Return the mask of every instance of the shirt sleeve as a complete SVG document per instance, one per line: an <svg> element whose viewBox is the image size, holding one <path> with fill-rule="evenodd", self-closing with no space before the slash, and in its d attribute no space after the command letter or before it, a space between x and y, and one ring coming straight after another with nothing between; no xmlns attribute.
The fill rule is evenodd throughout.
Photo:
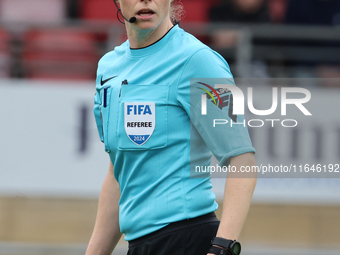
<svg viewBox="0 0 340 255"><path fill-rule="evenodd" d="M220 163L220 165L229 165L230 158L244 153L251 152L256 153L252 145L245 120L243 115L233 115L233 96L230 90L226 89L215 89L215 84L227 84L235 86L235 84L228 63L217 53L208 48L205 48L198 51L194 54L188 60L184 68L178 84L177 98L178 102L188 114L191 122L208 147ZM206 115L202 115L202 95L206 95Z"/></svg>

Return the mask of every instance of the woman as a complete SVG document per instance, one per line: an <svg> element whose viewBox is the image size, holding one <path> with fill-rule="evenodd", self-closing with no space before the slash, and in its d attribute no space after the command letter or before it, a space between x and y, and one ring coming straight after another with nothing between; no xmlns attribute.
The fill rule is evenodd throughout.
<svg viewBox="0 0 340 255"><path fill-rule="evenodd" d="M101 191L95 227L86 254L111 254L123 232L129 244L129 255L157 254L168 255L193 254L225 254L233 249L235 254L239 254L238 238L247 214L256 182L256 178L227 178L223 213L220 225L213 212L218 208L209 178L190 178L190 165L194 161L200 165L210 165L212 151L221 164L230 164L236 167L255 164L253 148L246 130L241 128L227 129L226 137L209 133L204 125L196 120L194 127L190 121L190 78L232 77L228 65L219 55L171 22L171 15L177 3L172 0L118 0L121 11L129 22L125 22L128 40L100 60L98 69L94 112L100 136L111 159L111 163ZM228 112L228 107L221 109L210 103L208 108L214 107L220 112ZM215 236L220 237L214 239L212 247L210 243Z"/></svg>

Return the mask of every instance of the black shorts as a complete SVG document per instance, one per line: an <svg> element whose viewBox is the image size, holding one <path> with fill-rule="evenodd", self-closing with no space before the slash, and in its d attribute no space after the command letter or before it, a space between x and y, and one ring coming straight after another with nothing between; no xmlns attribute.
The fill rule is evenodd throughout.
<svg viewBox="0 0 340 255"><path fill-rule="evenodd" d="M195 218L172 223L165 227L155 232L129 242L129 246L128 255L206 255L210 247L210 243L213 237L215 237L219 226L219 221L216 217L215 213L211 213Z"/></svg>

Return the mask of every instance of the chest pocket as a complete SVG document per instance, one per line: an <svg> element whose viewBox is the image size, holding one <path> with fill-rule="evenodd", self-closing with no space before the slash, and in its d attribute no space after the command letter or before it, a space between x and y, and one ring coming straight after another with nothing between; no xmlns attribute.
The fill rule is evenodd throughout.
<svg viewBox="0 0 340 255"><path fill-rule="evenodd" d="M127 84L129 85L122 85L119 106L119 114L117 126L118 150L149 150L162 148L167 146L168 132L168 107L169 85L141 85Z"/></svg>

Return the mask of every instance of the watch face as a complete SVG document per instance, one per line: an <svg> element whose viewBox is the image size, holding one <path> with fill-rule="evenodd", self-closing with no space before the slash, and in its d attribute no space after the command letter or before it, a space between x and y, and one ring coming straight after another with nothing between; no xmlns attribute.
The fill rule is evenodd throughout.
<svg viewBox="0 0 340 255"><path fill-rule="evenodd" d="M239 242L236 241L232 243L230 249L231 247L231 249L233 253L233 255L239 255L241 252L241 246Z"/></svg>

